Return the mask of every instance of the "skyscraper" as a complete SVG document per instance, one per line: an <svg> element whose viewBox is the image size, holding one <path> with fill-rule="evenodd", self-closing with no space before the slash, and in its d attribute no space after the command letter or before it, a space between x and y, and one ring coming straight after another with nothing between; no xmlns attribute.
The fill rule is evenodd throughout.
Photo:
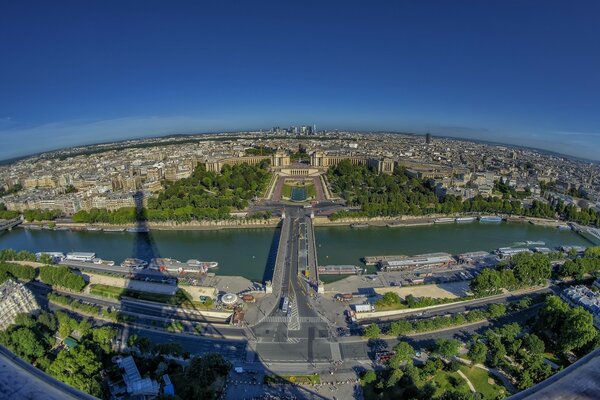
<svg viewBox="0 0 600 400"><path fill-rule="evenodd" d="M432 134L428 133L426 135L425 134L426 144L430 144L431 142L431 135Z"/></svg>

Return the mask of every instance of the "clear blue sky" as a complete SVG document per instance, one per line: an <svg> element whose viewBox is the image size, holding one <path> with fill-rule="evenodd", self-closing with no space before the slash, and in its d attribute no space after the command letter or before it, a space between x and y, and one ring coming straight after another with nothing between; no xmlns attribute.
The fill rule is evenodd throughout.
<svg viewBox="0 0 600 400"><path fill-rule="evenodd" d="M123 138L163 134L283 126L307 123L323 128L425 132L527 145L600 160L600 1L581 1L308 1L34 1L3 1L0 11L0 159L65 146Z"/></svg>

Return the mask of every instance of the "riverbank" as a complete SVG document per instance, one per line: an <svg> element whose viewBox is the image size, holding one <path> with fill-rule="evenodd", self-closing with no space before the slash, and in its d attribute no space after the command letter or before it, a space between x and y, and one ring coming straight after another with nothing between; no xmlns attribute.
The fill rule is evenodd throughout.
<svg viewBox="0 0 600 400"><path fill-rule="evenodd" d="M351 226L358 223L378 227L388 226L392 228L399 227L409 227L435 225L437 219L468 217L478 217L487 214L480 213L476 214L454 214L450 215L444 214L432 214L419 216L372 217L342 218L338 220L332 220L324 216L315 216L313 222L315 226ZM281 218L257 219L244 219L240 218L214 221L194 221L185 223L171 222L147 222L143 225L151 230L170 231L194 231L236 229L275 228L280 224ZM69 222L37 221L35 222L24 222L20 227L35 229L60 230L64 229L75 230L101 230L106 229L110 230L135 228L136 224L128 224L118 225L103 223L81 223ZM540 226L570 228L568 221L522 216L514 216L498 215L508 222L527 223ZM53 224L53 228L49 228L49 224Z"/></svg>
<svg viewBox="0 0 600 400"><path fill-rule="evenodd" d="M148 222L143 225L150 230L179 231L237 229L268 228L274 228L278 226L281 220L277 217L264 220L247 220L243 219L239 220L201 221L197 221L186 223ZM138 225L132 224L117 225L100 223L93 224L68 222L58 222L54 223L54 229L47 226L52 221L45 221L43 222L28 222L21 225L22 228L28 229L63 230L65 229L77 231L98 231L106 229L110 231L125 230L134 228Z"/></svg>

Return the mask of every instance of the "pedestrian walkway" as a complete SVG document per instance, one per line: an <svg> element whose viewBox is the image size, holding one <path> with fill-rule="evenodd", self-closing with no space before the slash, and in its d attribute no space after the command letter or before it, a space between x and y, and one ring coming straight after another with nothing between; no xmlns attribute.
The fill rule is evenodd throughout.
<svg viewBox="0 0 600 400"><path fill-rule="evenodd" d="M466 382L470 389L472 393L476 393L475 387L473 385L466 375L460 370L457 371L457 372Z"/></svg>

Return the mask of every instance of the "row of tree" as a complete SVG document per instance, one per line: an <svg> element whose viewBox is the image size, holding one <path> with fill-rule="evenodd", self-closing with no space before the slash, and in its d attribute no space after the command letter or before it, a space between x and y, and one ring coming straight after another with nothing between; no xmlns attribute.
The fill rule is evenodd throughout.
<svg viewBox="0 0 600 400"><path fill-rule="evenodd" d="M583 256L578 258L568 260L558 268L557 273L560 277L574 277L579 279L588 274L595 273L600 271L600 246L596 246L594 247L589 247L585 252Z"/></svg>
<svg viewBox="0 0 600 400"><path fill-rule="evenodd" d="M36 221L49 221L54 220L62 215L62 211L58 210L34 209L32 210L27 210L23 211L23 215L26 220L31 222Z"/></svg>
<svg viewBox="0 0 600 400"><path fill-rule="evenodd" d="M504 289L511 290L538 285L547 281L551 276L552 272L552 268L550 260L546 255L539 253L521 253L513 256L508 265L499 265L496 269L490 268L483 269L471 282L471 288L476 295L480 296L491 295L500 293Z"/></svg>
<svg viewBox="0 0 600 400"><path fill-rule="evenodd" d="M89 211L83 210L76 212L72 217L72 221L80 223L98 223L121 224L126 224L135 223L138 219L138 213L135 207L124 207L117 210L111 211L104 209L93 208Z"/></svg>
<svg viewBox="0 0 600 400"><path fill-rule="evenodd" d="M36 261L36 256L32 253L28 251L24 250L20 251L17 251L13 249L4 249L0 251L0 261Z"/></svg>
<svg viewBox="0 0 600 400"><path fill-rule="evenodd" d="M30 266L0 261L0 283L2 283L8 279L13 278L29 281L34 279L36 275L36 269Z"/></svg>
<svg viewBox="0 0 600 400"><path fill-rule="evenodd" d="M202 163L194 171L190 177L168 184L164 191L159 194L157 198L148 198L148 207L141 210L132 207L109 211L105 209L92 209L88 211L79 211L73 215L73 222L91 223L128 224L143 220L165 222L190 222L196 220L221 220L231 218L230 213L232 209L243 209L248 207L249 201L263 193L269 181L268 161L257 165L242 164L233 166L225 165L220 174L207 171Z"/></svg>
<svg viewBox="0 0 600 400"><path fill-rule="evenodd" d="M495 186L503 194L501 197L493 196L486 197L479 195L463 201L460 197L449 195L436 196L434 182L430 180L421 180L407 175L405 167L397 167L392 175L380 174L363 165L354 165L348 160L343 160L337 166L329 168L327 175L333 191L338 193L346 200L348 205L359 207L361 210L341 211L331 216L332 220L348 217L368 217L410 215L424 215L434 213L452 214L461 213L495 213L543 218L555 218L560 215L567 220L583 224L600 226L600 213L591 208L579 210L573 205L566 205L562 202L551 203L534 200L529 207L524 207L520 199L522 196L499 182Z"/></svg>
<svg viewBox="0 0 600 400"><path fill-rule="evenodd" d="M491 304L483 309L476 309L463 313L457 313L450 316L435 316L430 318L414 320L415 321L402 320L391 322L384 331L376 324L371 324L366 327L363 332L364 336L371 339L378 339L383 332L387 335L396 337L408 334L432 331L455 326L460 326L469 323L502 317L507 314L507 307L503 304ZM531 306L531 299L527 298L522 302L518 302L511 306L516 310Z"/></svg>
<svg viewBox="0 0 600 400"><path fill-rule="evenodd" d="M9 220L7 219L12 219L17 217L21 214L19 212L15 211L0 210L0 220L4 219Z"/></svg>
<svg viewBox="0 0 600 400"><path fill-rule="evenodd" d="M53 286L57 286L69 289L73 291L80 291L85 287L86 283L82 276L72 271L67 266L45 266L40 268L39 277L42 282Z"/></svg>

